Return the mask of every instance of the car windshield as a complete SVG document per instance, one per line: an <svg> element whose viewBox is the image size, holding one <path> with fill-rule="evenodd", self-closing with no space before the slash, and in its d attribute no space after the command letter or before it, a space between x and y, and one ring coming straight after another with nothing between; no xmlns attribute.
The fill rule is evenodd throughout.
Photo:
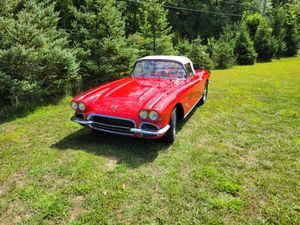
<svg viewBox="0 0 300 225"><path fill-rule="evenodd" d="M183 67L179 63L171 61L150 60L141 60L143 61L138 61L135 65L134 69L132 73L132 76L139 77L149 77L158 78L177 79L181 79L186 77L186 73Z"/></svg>

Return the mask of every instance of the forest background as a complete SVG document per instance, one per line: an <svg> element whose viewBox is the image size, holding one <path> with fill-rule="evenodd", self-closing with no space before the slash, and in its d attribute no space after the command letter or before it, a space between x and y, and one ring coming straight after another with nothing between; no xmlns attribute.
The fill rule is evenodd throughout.
<svg viewBox="0 0 300 225"><path fill-rule="evenodd" d="M295 0L274 0L270 1L234 0L112 0L43 0L5 0L0 2L0 101L1 107L0 114L5 115L12 111L20 113L29 108L50 100L55 100L66 95L73 95L105 82L128 75L136 59L148 55L183 55L189 57L194 63L197 68L218 69L227 69L237 64L244 65L270 61L276 58L297 56L299 44L300 4Z"/></svg>

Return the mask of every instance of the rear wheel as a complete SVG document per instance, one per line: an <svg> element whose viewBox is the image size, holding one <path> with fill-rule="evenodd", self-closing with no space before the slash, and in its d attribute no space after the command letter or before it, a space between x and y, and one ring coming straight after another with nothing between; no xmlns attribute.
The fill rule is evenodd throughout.
<svg viewBox="0 0 300 225"><path fill-rule="evenodd" d="M199 102L199 105L203 105L206 101L208 96L208 83L206 82L205 88L201 98Z"/></svg>
<svg viewBox="0 0 300 225"><path fill-rule="evenodd" d="M173 143L176 137L177 121L177 112L176 107L175 107L172 112L171 114L170 121L169 123L170 127L166 133L163 137L163 140L167 142L168 143Z"/></svg>

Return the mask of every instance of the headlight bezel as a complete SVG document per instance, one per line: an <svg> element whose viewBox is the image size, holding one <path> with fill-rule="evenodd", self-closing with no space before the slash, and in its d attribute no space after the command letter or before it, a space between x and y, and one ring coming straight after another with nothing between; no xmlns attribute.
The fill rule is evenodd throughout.
<svg viewBox="0 0 300 225"><path fill-rule="evenodd" d="M73 101L70 103L70 105L73 110L77 110L78 108L78 103ZM73 106L74 106L74 107L73 108Z"/></svg>
<svg viewBox="0 0 300 225"><path fill-rule="evenodd" d="M78 109L83 112L84 111L86 110L86 105L82 102L81 101L78 105Z"/></svg>
<svg viewBox="0 0 300 225"><path fill-rule="evenodd" d="M139 117L144 120L148 118L148 112L147 111L142 109L142 110L139 111ZM144 116L141 114L144 113Z"/></svg>
<svg viewBox="0 0 300 225"><path fill-rule="evenodd" d="M156 111L152 110L151 110L148 115L149 119L153 121L156 121L158 118L158 113ZM150 115L155 115L155 117L154 118Z"/></svg>

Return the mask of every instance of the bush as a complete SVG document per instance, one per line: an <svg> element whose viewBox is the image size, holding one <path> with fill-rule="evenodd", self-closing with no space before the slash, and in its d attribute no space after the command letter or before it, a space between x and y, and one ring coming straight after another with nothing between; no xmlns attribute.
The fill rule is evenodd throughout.
<svg viewBox="0 0 300 225"><path fill-rule="evenodd" d="M15 13L10 13L6 11L6 15L1 14L0 23L0 30L6 32L1 32L0 51L0 84L1 88L0 95L0 104L11 104L15 105L27 101L45 96L55 96L64 94L69 83L78 79L77 73L78 65L72 50L67 47L68 42L66 33L57 29L58 18L58 14L54 12L54 4L39 3L32 1L28 1L13 9Z"/></svg>
<svg viewBox="0 0 300 225"><path fill-rule="evenodd" d="M235 63L234 48L229 44L231 43L223 42L225 41L219 39L217 40L213 38L211 39L209 39L208 45L210 49L211 55L210 53L211 58L213 61L215 68L220 69L224 69L231 68L234 64Z"/></svg>
<svg viewBox="0 0 300 225"><path fill-rule="evenodd" d="M264 19L261 14L257 13L249 15L247 15L243 20L248 29L249 33L250 36L252 40L253 40L259 27L262 22L264 22Z"/></svg>
<svg viewBox="0 0 300 225"><path fill-rule="evenodd" d="M238 33L235 45L235 54L237 58L236 59L237 63L241 65L250 65L254 64L255 60L257 55L254 49L253 43L251 40L247 30L244 25L241 25L241 27L239 33Z"/></svg>
<svg viewBox="0 0 300 225"><path fill-rule="evenodd" d="M179 53L181 55L187 55L192 49L192 47L190 43L186 40L180 40L178 44L175 47L175 48Z"/></svg>
<svg viewBox="0 0 300 225"><path fill-rule="evenodd" d="M211 59L208 52L208 47L204 45L201 44L201 40L198 36L198 38L192 41L191 46L191 50L187 53L187 57L193 62L194 66L196 69L200 69L203 67L205 67L207 69L213 69L214 67L213 61Z"/></svg>
<svg viewBox="0 0 300 225"><path fill-rule="evenodd" d="M235 45L235 28L232 26L226 26L223 32L217 41L216 39L212 38L208 40L208 44L210 55L216 68L219 69L224 69L231 68L235 63L234 47Z"/></svg>
<svg viewBox="0 0 300 225"><path fill-rule="evenodd" d="M285 56L296 56L299 48L299 36L297 28L297 24L296 15L294 11L290 5L286 3L285 7L286 13L286 17L284 25L286 30L285 40L286 48L284 52Z"/></svg>
<svg viewBox="0 0 300 225"><path fill-rule="evenodd" d="M73 7L72 9L73 17L71 33L72 44L77 51L77 56L81 62L80 67L80 73L83 78L83 83L86 88L127 75L130 69L136 51L128 46L128 42L125 38L125 31L124 22L121 17L121 14L115 6L115 1L101 0L96 1L90 0L85 0L79 8Z"/></svg>
<svg viewBox="0 0 300 225"><path fill-rule="evenodd" d="M144 2L141 7L140 10L139 32L136 35L141 37L143 41L138 43L138 47L140 51L139 54L140 56L153 55L172 55L178 53L174 49L172 40L173 36L171 32L172 27L168 24L167 18L168 10L164 9L162 1L157 0L150 0Z"/></svg>
<svg viewBox="0 0 300 225"><path fill-rule="evenodd" d="M273 9L269 17L269 19L272 29L272 35L274 36L275 40L275 44L276 48L275 57L278 58L279 58L284 55L284 53L286 49L286 44L284 40L285 39L286 31L284 26L285 22L285 16L286 14L284 9L282 8L284 7L281 7Z"/></svg>
<svg viewBox="0 0 300 225"><path fill-rule="evenodd" d="M275 55L276 51L277 44L275 39L272 35L272 29L266 24L261 24L258 29L255 35L254 40L254 44L255 50L257 53L257 59L261 61L270 61L274 55Z"/></svg>

